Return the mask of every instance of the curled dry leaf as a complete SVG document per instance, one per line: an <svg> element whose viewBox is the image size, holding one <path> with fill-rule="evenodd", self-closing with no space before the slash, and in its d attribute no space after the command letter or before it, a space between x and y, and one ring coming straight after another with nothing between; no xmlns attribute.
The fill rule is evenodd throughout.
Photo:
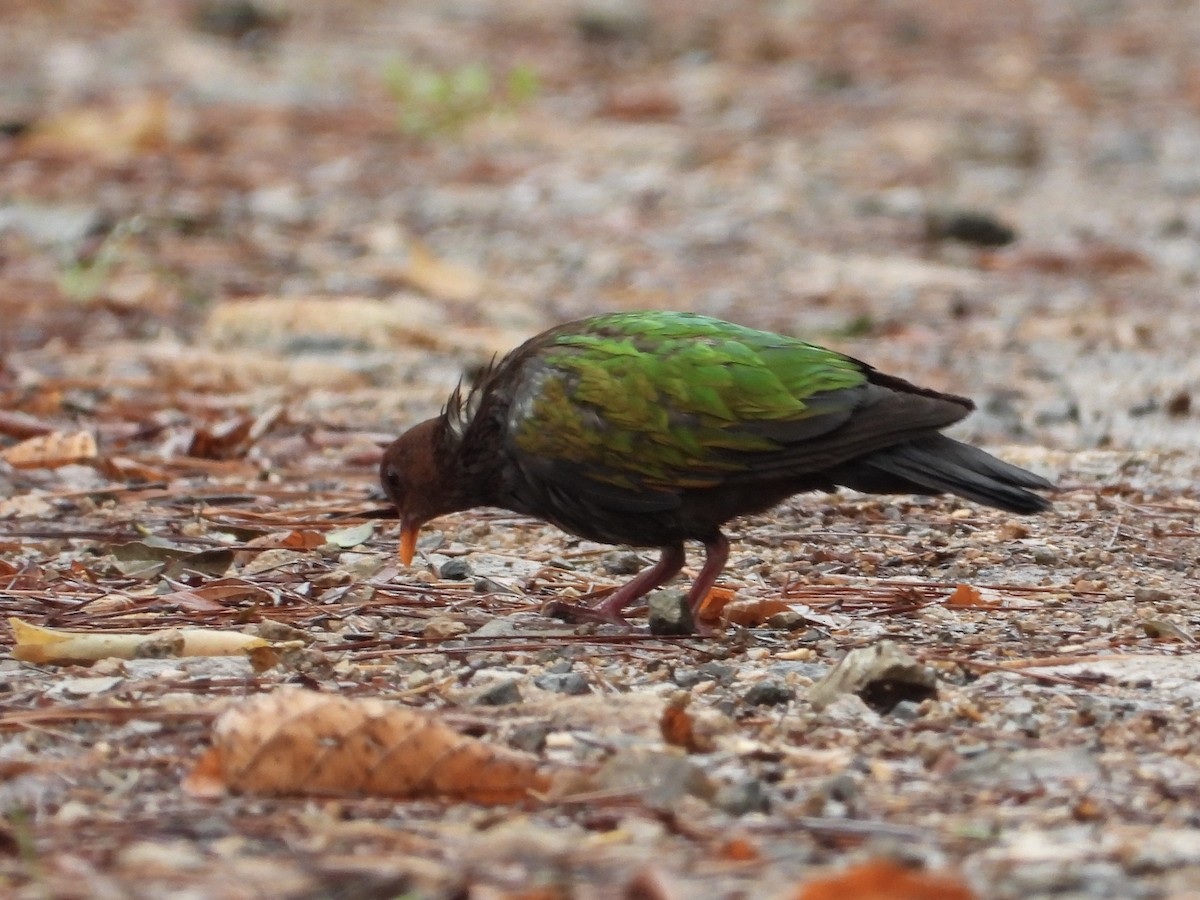
<svg viewBox="0 0 1200 900"><path fill-rule="evenodd" d="M98 450L96 440L90 432L84 431L70 432L57 431L33 437L0 451L0 458L16 469L51 469L91 461L97 457Z"/></svg>
<svg viewBox="0 0 1200 900"><path fill-rule="evenodd" d="M1156 618L1142 620L1142 627L1145 634L1152 639L1163 641L1179 641L1189 644L1195 643L1195 639L1176 624L1165 619Z"/></svg>
<svg viewBox="0 0 1200 900"><path fill-rule="evenodd" d="M723 611L732 600L737 591L728 588L712 587L701 603L697 617L704 624L715 624L721 621Z"/></svg>
<svg viewBox="0 0 1200 900"><path fill-rule="evenodd" d="M937 696L938 686L936 674L892 641L885 640L876 644L851 650L818 682L809 691L809 701L815 709L823 709L843 694L852 693L858 695L869 706L881 712L890 711L898 703L904 700L920 701Z"/></svg>
<svg viewBox="0 0 1200 900"><path fill-rule="evenodd" d="M906 900L975 900L976 894L961 880L951 875L927 872L910 868L890 860L873 860L828 877L811 881L794 895L794 900Z"/></svg>
<svg viewBox="0 0 1200 900"><path fill-rule="evenodd" d="M943 601L948 608L966 609L970 608L987 610L998 609L1020 609L1035 608L1040 604L1036 601L1025 598L1007 598L997 597L993 591L986 593L971 585L959 582L954 591Z"/></svg>
<svg viewBox="0 0 1200 900"><path fill-rule="evenodd" d="M194 795L215 796L226 791L275 795L323 794L383 796L398 798L433 798L487 804L517 803L550 788L550 778L534 757L462 735L429 714L376 699L332 696L304 690L286 689L248 699L224 712L214 724L213 746L188 777L185 786Z"/></svg>
<svg viewBox="0 0 1200 900"><path fill-rule="evenodd" d="M257 647L268 646L268 641L241 632L205 629L165 629L145 634L61 631L37 626L15 617L9 617L14 639L13 656L19 660L36 663L65 665L94 662L106 658L159 658L171 656L224 656L244 654Z"/></svg>

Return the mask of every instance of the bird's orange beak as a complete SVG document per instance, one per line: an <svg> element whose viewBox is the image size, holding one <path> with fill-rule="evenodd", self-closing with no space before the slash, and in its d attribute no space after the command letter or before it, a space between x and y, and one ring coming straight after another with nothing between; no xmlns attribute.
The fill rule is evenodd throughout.
<svg viewBox="0 0 1200 900"><path fill-rule="evenodd" d="M405 566L410 565L414 556L420 525L406 521L402 522L399 549L399 558Z"/></svg>

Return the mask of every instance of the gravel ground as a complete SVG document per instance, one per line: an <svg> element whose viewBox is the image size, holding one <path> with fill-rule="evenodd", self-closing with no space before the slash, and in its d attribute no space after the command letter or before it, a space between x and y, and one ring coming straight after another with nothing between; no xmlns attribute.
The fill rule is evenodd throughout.
<svg viewBox="0 0 1200 900"><path fill-rule="evenodd" d="M265 4L146 2L52 4L11 0L0 11L0 452L33 435L86 429L100 444L86 465L21 469L0 462L0 604L7 614L68 630L292 626L309 650L263 672L241 658L138 659L69 669L0 659L0 885L17 897L806 897L812 879L882 856L946 873L984 898L1200 898L1200 764L1195 747L1197 587L1196 289L1200 268L1200 5L1189 3L735 3L620 0ZM438 408L458 379L544 326L599 309L684 308L815 339L928 386L974 396L980 410L954 431L1060 483L1053 513L1024 520L944 499L811 495L734 525L735 550L721 583L742 603L786 601L792 611L702 639L569 626L539 614L543 603L615 586L648 560L503 513L481 510L442 519L413 570L396 564L394 525L372 516L379 443ZM217 712L243 696L285 684L424 707L470 733L588 773L588 784L522 809L361 797L196 799L180 789ZM854 690L817 689L844 656L888 645L907 656L903 669ZM685 709L695 736L682 748L664 737L664 712ZM367 523L378 527L347 548L302 537ZM490 72L486 98L470 92Z"/></svg>

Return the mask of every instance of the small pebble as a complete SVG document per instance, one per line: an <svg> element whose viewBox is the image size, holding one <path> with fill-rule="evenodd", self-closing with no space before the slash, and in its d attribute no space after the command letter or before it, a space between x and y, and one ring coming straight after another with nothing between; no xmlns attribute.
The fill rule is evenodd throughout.
<svg viewBox="0 0 1200 900"><path fill-rule="evenodd" d="M911 721L920 717L921 713L921 704L910 700L902 700L894 706L890 712L891 716L902 721Z"/></svg>
<svg viewBox="0 0 1200 900"><path fill-rule="evenodd" d="M544 690L576 696L590 693L592 689L584 677L577 673L567 673L563 674L545 674L534 679L535 685Z"/></svg>
<svg viewBox="0 0 1200 900"><path fill-rule="evenodd" d="M474 574L473 569L469 561L464 557L457 557L448 560L440 566L439 574L442 579L447 580L466 580Z"/></svg>
<svg viewBox="0 0 1200 900"><path fill-rule="evenodd" d="M714 802L715 806L731 816L740 816L755 812L767 812L769 807L768 796L761 780L754 778L748 778L735 783L724 785L718 789Z"/></svg>
<svg viewBox="0 0 1200 900"><path fill-rule="evenodd" d="M806 624L807 620L802 614L789 610L776 613L770 616L766 621L766 625L770 628L780 630L792 631L798 629Z"/></svg>
<svg viewBox="0 0 1200 900"><path fill-rule="evenodd" d="M962 210L958 211L930 213L927 217L925 225L927 239L935 241L949 239L980 246L995 247L1007 245L1016 239L1016 230L988 212Z"/></svg>
<svg viewBox="0 0 1200 900"><path fill-rule="evenodd" d="M612 551L604 554L601 560L601 567L606 574L617 576L626 576L636 574L643 566L643 562L637 553L629 551Z"/></svg>
<svg viewBox="0 0 1200 900"><path fill-rule="evenodd" d="M509 739L509 744L516 749L532 753L540 753L545 749L548 735L553 727L547 722L532 722L519 725L514 729Z"/></svg>
<svg viewBox="0 0 1200 900"><path fill-rule="evenodd" d="M706 678L711 679L723 686L727 686L731 684L736 674L736 670L731 666L715 662L708 662L700 666L698 670L701 675Z"/></svg>
<svg viewBox="0 0 1200 900"><path fill-rule="evenodd" d="M658 635L686 635L694 633L695 625L686 596L681 590L665 590L652 593L648 599L648 623L651 634Z"/></svg>
<svg viewBox="0 0 1200 900"><path fill-rule="evenodd" d="M1133 594L1133 598L1135 602L1148 604L1159 603L1164 603L1173 599L1172 594L1165 590L1156 588L1138 587Z"/></svg>
<svg viewBox="0 0 1200 900"><path fill-rule="evenodd" d="M755 684L746 691L743 697L746 704L754 706L772 706L786 704L794 697L794 691L779 679L767 678Z"/></svg>
<svg viewBox="0 0 1200 900"><path fill-rule="evenodd" d="M494 683L475 695L474 702L481 705L494 706L502 706L520 703L523 699L517 681L513 679L505 679Z"/></svg>

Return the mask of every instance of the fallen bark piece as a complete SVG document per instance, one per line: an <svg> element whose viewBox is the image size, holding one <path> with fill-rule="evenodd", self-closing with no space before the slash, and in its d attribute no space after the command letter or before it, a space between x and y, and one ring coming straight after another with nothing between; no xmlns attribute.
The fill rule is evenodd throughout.
<svg viewBox="0 0 1200 900"><path fill-rule="evenodd" d="M213 745L185 780L185 788L196 796L218 796L227 792L274 795L339 795L382 796L405 799L434 798L491 805L522 802L550 788L550 777L536 758L460 734L430 714L372 698L348 698L299 689L285 689L251 698L223 712L213 727Z"/></svg>
<svg viewBox="0 0 1200 900"><path fill-rule="evenodd" d="M903 700L919 701L937 696L937 677L932 671L912 657L892 641L883 641L875 645L850 651L810 691L808 697L814 708L821 709L833 703L841 694L855 694L876 712L887 713Z"/></svg>
<svg viewBox="0 0 1200 900"><path fill-rule="evenodd" d="M38 626L10 616L9 622L14 638L13 656L18 660L35 663L62 665L88 663L111 657L124 659L159 658L182 656L226 656L246 654L255 649L271 646L269 642L259 637L234 631L189 628L181 629L164 629L146 634L63 631Z"/></svg>

